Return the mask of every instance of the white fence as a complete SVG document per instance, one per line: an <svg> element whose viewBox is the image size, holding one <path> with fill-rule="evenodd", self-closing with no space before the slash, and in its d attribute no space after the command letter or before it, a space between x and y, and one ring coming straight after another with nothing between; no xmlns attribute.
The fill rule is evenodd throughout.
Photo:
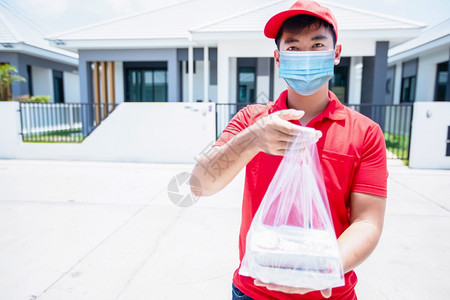
<svg viewBox="0 0 450 300"><path fill-rule="evenodd" d="M81 131L82 127L82 104L51 104L29 103L21 103L20 107L21 113L21 117L22 135L25 137L32 135L36 135L55 132L58 131Z"/></svg>
<svg viewBox="0 0 450 300"><path fill-rule="evenodd" d="M79 160L102 161L147 162L164 163L194 163L197 156L215 140L215 105L211 103L122 103L86 138L80 143L28 143L22 141L19 102L0 102L0 158ZM76 112L70 117L71 110L65 110L68 116L57 118L52 122L37 126L35 131L74 126L79 126ZM28 110L29 115L38 111ZM95 120L95 111L92 116ZM81 119L85 118L82 113Z"/></svg>

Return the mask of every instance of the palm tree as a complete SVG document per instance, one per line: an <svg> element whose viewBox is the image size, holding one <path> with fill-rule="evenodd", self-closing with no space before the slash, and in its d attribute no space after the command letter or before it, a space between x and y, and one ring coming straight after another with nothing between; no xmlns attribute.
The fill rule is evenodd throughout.
<svg viewBox="0 0 450 300"><path fill-rule="evenodd" d="M7 64L2 64L4 65L0 65L0 100L6 101L8 100L12 100L11 90L10 87L12 83L13 82L17 81L18 82L25 82L26 80L22 76L16 75L11 75L11 73L17 73L17 70L15 66Z"/></svg>

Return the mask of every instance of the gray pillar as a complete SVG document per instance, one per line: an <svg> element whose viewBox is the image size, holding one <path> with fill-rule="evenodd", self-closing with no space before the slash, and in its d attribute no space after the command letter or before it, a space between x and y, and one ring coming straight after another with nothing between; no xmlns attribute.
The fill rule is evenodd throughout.
<svg viewBox="0 0 450 300"><path fill-rule="evenodd" d="M26 82L18 82L18 83L15 96L18 97L25 95L30 94L29 90L28 89L28 82L30 79L29 77L28 79L27 64L19 60L18 67L17 65L18 74L24 78L25 78Z"/></svg>
<svg viewBox="0 0 450 300"><path fill-rule="evenodd" d="M376 104L385 104L385 88L387 76L387 62L388 42L376 42L376 55L373 57L363 57L363 66L361 98L361 103Z"/></svg>
<svg viewBox="0 0 450 300"><path fill-rule="evenodd" d="M363 67L361 97L361 104L386 104L386 96L387 64L387 57L389 45L389 42L376 42L376 51L374 57L363 57ZM369 106L363 105L361 108L361 112L371 118L378 123L379 123L382 128L384 127L384 121L385 111L383 107Z"/></svg>
<svg viewBox="0 0 450 300"><path fill-rule="evenodd" d="M387 62L388 56L389 42L376 42L376 51L374 69L373 97L373 104L385 104L386 85L387 73Z"/></svg>
<svg viewBox="0 0 450 300"><path fill-rule="evenodd" d="M90 91L92 88L91 71L90 67L90 63L84 59L82 52L80 52L79 55L79 73L80 95L80 102L83 103L92 103L94 99L91 99L91 95Z"/></svg>
<svg viewBox="0 0 450 300"><path fill-rule="evenodd" d="M374 57L363 57L362 83L361 86L361 104L372 104L373 102L373 98L374 66Z"/></svg>
<svg viewBox="0 0 450 300"><path fill-rule="evenodd" d="M85 59L83 54L80 50L79 57L79 71L80 93L80 103L83 103L81 108L82 112L82 132L84 136L88 135L92 132L93 128L94 118L94 112L92 94L92 76L90 67L90 63Z"/></svg>

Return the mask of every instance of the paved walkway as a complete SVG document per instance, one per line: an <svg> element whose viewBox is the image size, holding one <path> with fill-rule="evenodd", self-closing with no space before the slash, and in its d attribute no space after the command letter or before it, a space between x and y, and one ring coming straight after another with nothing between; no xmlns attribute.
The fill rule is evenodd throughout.
<svg viewBox="0 0 450 300"><path fill-rule="evenodd" d="M239 175L226 189L214 196L202 199L191 208L180 208L171 203L167 195L167 185L175 174L191 171L192 165L179 165L12 160L0 160L0 299L16 300L45 299L91 299L95 300L126 299L230 299L231 276L238 263L237 242L243 174ZM397 161L389 161L389 198L384 233L379 245L369 260L357 270L360 280L357 289L360 299L449 299L450 243L450 170L411 170Z"/></svg>

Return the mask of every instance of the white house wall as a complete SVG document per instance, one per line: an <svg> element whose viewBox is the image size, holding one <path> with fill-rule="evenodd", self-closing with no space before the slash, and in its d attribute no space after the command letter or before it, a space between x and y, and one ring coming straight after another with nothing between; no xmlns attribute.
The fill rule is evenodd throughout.
<svg viewBox="0 0 450 300"><path fill-rule="evenodd" d="M368 39L340 39L337 43L342 45L342 49L341 56L351 57L356 56L375 56L376 50L376 40Z"/></svg>
<svg viewBox="0 0 450 300"><path fill-rule="evenodd" d="M209 98L211 101L217 103L217 85L210 85L209 88L208 92Z"/></svg>
<svg viewBox="0 0 450 300"><path fill-rule="evenodd" d="M348 104L359 104L361 99L362 71L363 66L362 63L362 57L357 56L355 57L351 57L350 62L349 76L348 89Z"/></svg>
<svg viewBox="0 0 450 300"><path fill-rule="evenodd" d="M53 81L53 74L51 69L44 68L32 66L32 78L33 94L36 96L50 96L50 102L54 102Z"/></svg>
<svg viewBox="0 0 450 300"><path fill-rule="evenodd" d="M203 92L204 92L204 61L195 61L195 72L193 75L193 92L194 92L193 96L194 102L203 101L204 96ZM187 70L185 62L182 62L182 87L183 92L182 96L184 102L188 102L189 96L189 86ZM211 89L209 89L209 99L213 100L217 98L215 93L211 93Z"/></svg>
<svg viewBox="0 0 450 300"><path fill-rule="evenodd" d="M432 53L428 53L424 55L419 56L418 64L417 83L416 98L415 96L416 101L433 101L435 96L436 78L437 68L437 64L448 61L449 59L449 50L445 51L436 51Z"/></svg>
<svg viewBox="0 0 450 300"><path fill-rule="evenodd" d="M395 68L394 85L394 93L393 104L399 104L400 102L401 92L402 76L403 70L402 66L403 67L401 62L399 62L395 64Z"/></svg>
<svg viewBox="0 0 450 300"><path fill-rule="evenodd" d="M64 97L65 104L66 103L79 103L80 101L80 95L79 78L78 73L66 72L64 72L63 75Z"/></svg>
<svg viewBox="0 0 450 300"><path fill-rule="evenodd" d="M230 57L225 60L228 62L228 67L227 74L229 75L227 79L229 81L226 83L228 86L228 92L227 97L225 100L221 99L219 95L218 94L219 103L226 103L230 102L231 103L236 102L237 88L237 58L235 57ZM218 89L220 90L221 85L225 85L220 81L218 79ZM219 69L218 71L218 77L219 75Z"/></svg>
<svg viewBox="0 0 450 300"><path fill-rule="evenodd" d="M121 61L115 61L114 64L114 76L115 96L115 103L119 104L123 102L124 102L124 94L125 96L124 87L124 79L123 62Z"/></svg>
<svg viewBox="0 0 450 300"><path fill-rule="evenodd" d="M256 99L258 103L267 103L268 100L272 100L270 95L270 77L268 76L257 76L256 79L256 83L257 91L256 95L257 99Z"/></svg>
<svg viewBox="0 0 450 300"><path fill-rule="evenodd" d="M236 85L232 82L236 82L236 78L232 78L234 73L236 77L236 62L235 62L229 58L258 57L273 57L273 51L277 48L273 40L265 39L267 40L221 40L218 44L218 67L217 72L218 78L218 103L224 103L233 102L236 97Z"/></svg>
<svg viewBox="0 0 450 300"><path fill-rule="evenodd" d="M450 169L450 156L446 156L447 138L447 131L450 126L450 102L415 102L414 106L411 141L411 147L409 163L411 168L427 168Z"/></svg>

